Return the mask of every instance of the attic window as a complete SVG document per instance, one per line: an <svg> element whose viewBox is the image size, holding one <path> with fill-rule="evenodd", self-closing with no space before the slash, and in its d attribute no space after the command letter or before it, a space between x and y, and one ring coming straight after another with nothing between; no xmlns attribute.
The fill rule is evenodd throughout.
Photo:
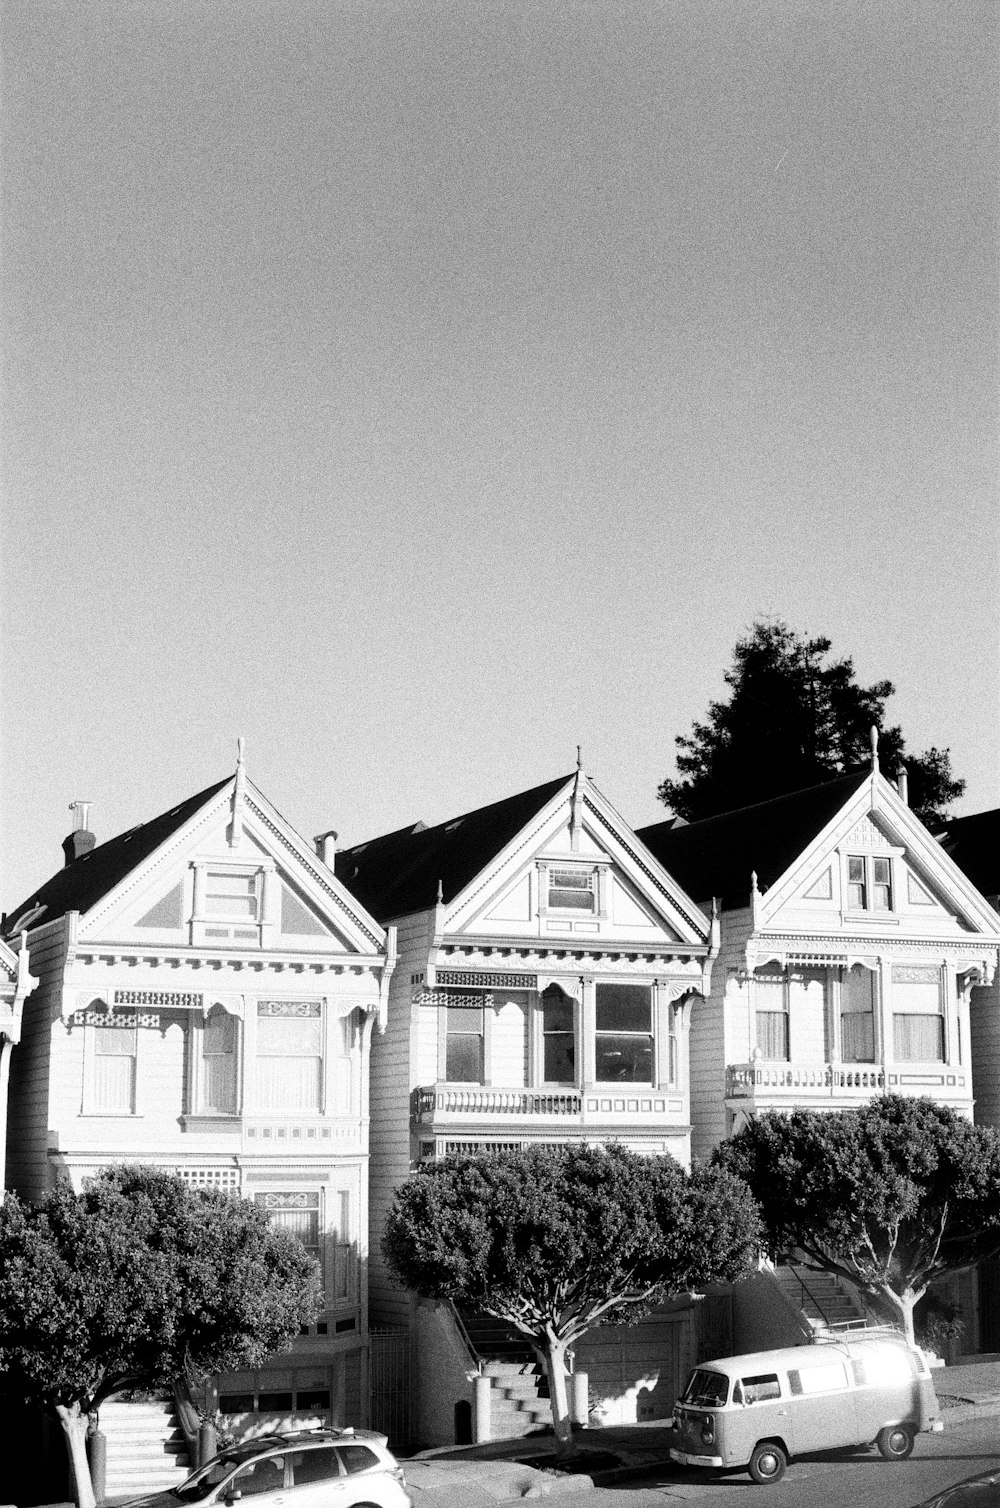
<svg viewBox="0 0 1000 1508"><path fill-rule="evenodd" d="M550 870L548 878L548 908L553 909L583 911L593 913L596 909L595 872L578 869L566 870Z"/></svg>
<svg viewBox="0 0 1000 1508"><path fill-rule="evenodd" d="M259 878L257 874L241 874L209 872L206 883L205 910L207 915L246 919L254 921L259 920Z"/></svg>

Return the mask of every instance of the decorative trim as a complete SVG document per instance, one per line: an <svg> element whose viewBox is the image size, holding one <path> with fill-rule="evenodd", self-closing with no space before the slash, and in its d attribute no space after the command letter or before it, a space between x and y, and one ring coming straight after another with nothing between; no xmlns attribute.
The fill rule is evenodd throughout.
<svg viewBox="0 0 1000 1508"><path fill-rule="evenodd" d="M368 938L378 952L382 952L384 943L364 925L343 897L335 891L312 864L289 844L286 837L271 819L266 816L248 795L245 799L245 804L263 824L279 841L286 850L294 854L297 863L312 877L314 881L333 901L340 911L350 918L354 926Z"/></svg>
<svg viewBox="0 0 1000 1508"><path fill-rule="evenodd" d="M113 1005L151 1006L181 1009L203 1009L203 994L143 990L115 989L113 993Z"/></svg>
<svg viewBox="0 0 1000 1508"><path fill-rule="evenodd" d="M616 840L654 887L685 920L697 935L701 936L703 928L696 919L666 888L632 846L608 821L589 797L584 796L584 805L604 827L607 831L612 832ZM708 940L706 935L705 946Z"/></svg>
<svg viewBox="0 0 1000 1508"><path fill-rule="evenodd" d="M435 972L438 986L459 986L484 988L535 989L537 984L536 974L520 973L502 973L483 971L466 971L450 969L439 969Z"/></svg>

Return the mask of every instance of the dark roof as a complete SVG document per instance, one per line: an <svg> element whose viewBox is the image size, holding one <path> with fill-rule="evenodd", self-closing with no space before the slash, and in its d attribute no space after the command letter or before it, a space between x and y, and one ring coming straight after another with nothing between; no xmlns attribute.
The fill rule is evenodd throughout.
<svg viewBox="0 0 1000 1508"><path fill-rule="evenodd" d="M637 830L637 835L671 875L690 896L704 905L716 896L725 909L747 904L751 874L756 872L761 892L772 886L867 779L870 772L864 769L800 791L681 826L671 819Z"/></svg>
<svg viewBox="0 0 1000 1508"><path fill-rule="evenodd" d="M573 777L566 776L430 827L419 822L337 853L334 872L356 898L380 922L426 910L435 904L440 880L445 903L452 901L477 875Z"/></svg>
<svg viewBox="0 0 1000 1508"><path fill-rule="evenodd" d="M86 912L150 855L233 778L232 774L146 823L139 825L92 849L61 869L10 913L4 927L4 936L17 934L19 916L35 909L37 905L46 908L34 917L29 925L43 925L70 911Z"/></svg>
<svg viewBox="0 0 1000 1508"><path fill-rule="evenodd" d="M942 848L984 896L1000 895L1000 808L986 811L948 820L942 840Z"/></svg>

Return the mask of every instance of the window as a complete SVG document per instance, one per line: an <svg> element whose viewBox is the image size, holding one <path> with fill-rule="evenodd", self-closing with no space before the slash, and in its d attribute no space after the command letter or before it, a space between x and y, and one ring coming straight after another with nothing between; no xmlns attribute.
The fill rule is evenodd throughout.
<svg viewBox="0 0 1000 1508"><path fill-rule="evenodd" d="M835 1391L846 1390L848 1383L847 1373L843 1362L835 1361L820 1366L804 1368L800 1371L789 1371L788 1375L790 1390L794 1395L807 1395Z"/></svg>
<svg viewBox="0 0 1000 1508"><path fill-rule="evenodd" d="M312 1450L293 1453L290 1459L292 1468L294 1487L320 1482L339 1477L341 1473L339 1458L335 1447L328 1446Z"/></svg>
<svg viewBox="0 0 1000 1508"><path fill-rule="evenodd" d="M242 1469L232 1480L228 1487L231 1493L240 1493L244 1497L279 1491L284 1487L284 1456L279 1457L267 1457L252 1463Z"/></svg>
<svg viewBox="0 0 1000 1508"><path fill-rule="evenodd" d="M201 1107L202 1111L233 1115L237 1108L236 1057L237 1022L222 1006L215 1004L204 1024L202 1035L202 1066Z"/></svg>
<svg viewBox="0 0 1000 1508"><path fill-rule="evenodd" d="M135 1025L102 1025L94 1029L94 1089L93 1102L95 1110L131 1114L135 1108L137 1029Z"/></svg>
<svg viewBox="0 0 1000 1508"><path fill-rule="evenodd" d="M259 1001L257 1008L257 1053L256 1072L257 1106L262 1109L285 1111L319 1111L322 1107L322 1010L319 1002L297 1001Z"/></svg>
<svg viewBox="0 0 1000 1508"><path fill-rule="evenodd" d="M911 966L899 965L892 968L892 992L894 1059L901 1062L944 1062L944 1020L942 1010L941 978L937 968L930 966Z"/></svg>
<svg viewBox="0 0 1000 1508"><path fill-rule="evenodd" d="M650 986L599 982L596 986L596 1042L595 1071L597 1082L635 1082L649 1084L653 1082L652 1000Z"/></svg>
<svg viewBox="0 0 1000 1508"><path fill-rule="evenodd" d="M576 1082L575 1055L574 1002L555 984L548 986L541 997L541 1007L543 1050L543 1082L572 1084Z"/></svg>
<svg viewBox="0 0 1000 1508"><path fill-rule="evenodd" d="M347 1475L354 1475L379 1466L379 1459L371 1449L363 1445L342 1445L337 1447Z"/></svg>
<svg viewBox="0 0 1000 1508"><path fill-rule="evenodd" d="M460 1002L450 1003L444 1007L446 1040L445 1055L445 1081L452 1082L482 1084L484 1080L484 1009L482 1004L467 998Z"/></svg>
<svg viewBox="0 0 1000 1508"><path fill-rule="evenodd" d="M889 911L893 909L892 869L890 858L852 855L847 858L847 903L849 909Z"/></svg>
<svg viewBox="0 0 1000 1508"><path fill-rule="evenodd" d="M874 1017L875 980L873 973L861 966L855 966L844 974L841 985L840 1023L841 1027L841 1056L845 1063L875 1062Z"/></svg>
<svg viewBox="0 0 1000 1508"><path fill-rule="evenodd" d="M309 1254L319 1262L322 1270L320 1234L320 1196L318 1191L265 1192L256 1196L256 1203L266 1211L270 1223L287 1231L296 1238Z"/></svg>
<svg viewBox="0 0 1000 1508"><path fill-rule="evenodd" d="M787 1061L789 1055L788 1008L785 974L755 975L754 986L756 1029L756 1046L761 1057L770 1061Z"/></svg>
<svg viewBox="0 0 1000 1508"><path fill-rule="evenodd" d="M584 911L592 913L596 910L596 872L579 869L564 870L550 870L548 877L548 908L555 909Z"/></svg>
<svg viewBox="0 0 1000 1508"><path fill-rule="evenodd" d="M781 1397L781 1389L777 1374L760 1374L744 1378L734 1387L734 1402L743 1402L746 1406Z"/></svg>
<svg viewBox="0 0 1000 1508"><path fill-rule="evenodd" d="M209 872L206 878L205 911L208 915L255 921L259 920L259 876L255 874L241 874Z"/></svg>

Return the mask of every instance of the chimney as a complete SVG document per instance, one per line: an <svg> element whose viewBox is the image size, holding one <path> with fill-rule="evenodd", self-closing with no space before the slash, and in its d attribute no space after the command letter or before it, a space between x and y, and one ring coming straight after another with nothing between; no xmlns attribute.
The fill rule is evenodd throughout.
<svg viewBox="0 0 1000 1508"><path fill-rule="evenodd" d="M66 866L70 864L96 847L96 837L88 828L90 801L78 801L71 802L69 808L74 814L74 824L72 832L62 843Z"/></svg>
<svg viewBox="0 0 1000 1508"><path fill-rule="evenodd" d="M314 837L315 850L318 857L332 870L335 862L338 833L332 829Z"/></svg>
<svg viewBox="0 0 1000 1508"><path fill-rule="evenodd" d="M906 805L908 805L908 778L905 766L901 765L897 773L897 788L900 799Z"/></svg>

